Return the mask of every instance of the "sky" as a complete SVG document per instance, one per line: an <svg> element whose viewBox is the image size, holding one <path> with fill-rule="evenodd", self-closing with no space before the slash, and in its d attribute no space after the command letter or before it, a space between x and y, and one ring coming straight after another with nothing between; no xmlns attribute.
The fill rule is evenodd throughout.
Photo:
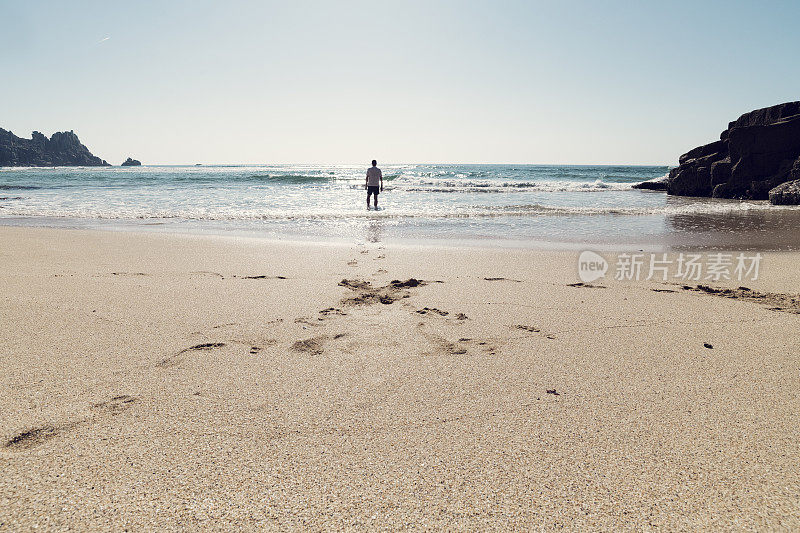
<svg viewBox="0 0 800 533"><path fill-rule="evenodd" d="M146 164L241 163L362 163L374 158L386 163L676 164L679 154L716 139L728 122L753 109L800 99L800 69L796 68L800 37L793 21L800 19L800 2L604 1L312 1L294 0L88 1L0 0L0 126L26 138L34 129L46 134L73 129L93 153L117 165L130 155Z"/></svg>

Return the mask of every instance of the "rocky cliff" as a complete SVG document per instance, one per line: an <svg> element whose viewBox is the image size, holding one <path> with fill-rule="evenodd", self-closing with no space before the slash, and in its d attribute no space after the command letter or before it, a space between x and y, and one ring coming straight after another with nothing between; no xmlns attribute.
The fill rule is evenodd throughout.
<svg viewBox="0 0 800 533"><path fill-rule="evenodd" d="M11 132L0 128L0 166L109 166L107 162L95 156L83 145L73 131L65 132L56 132L49 139L39 132L33 131L31 140L18 137Z"/></svg>
<svg viewBox="0 0 800 533"><path fill-rule="evenodd" d="M679 166L671 170L667 182L667 192L672 195L768 200L770 190L783 183L800 177L800 100L749 112L729 123L728 128L721 133L720 140L695 148L679 157Z"/></svg>
<svg viewBox="0 0 800 533"><path fill-rule="evenodd" d="M137 160L136 160L129 157L120 165L123 166L140 166L141 162Z"/></svg>

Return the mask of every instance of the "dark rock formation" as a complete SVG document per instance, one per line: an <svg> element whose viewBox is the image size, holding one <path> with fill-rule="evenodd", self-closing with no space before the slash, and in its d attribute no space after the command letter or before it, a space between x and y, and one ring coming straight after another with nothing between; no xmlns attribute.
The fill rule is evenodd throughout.
<svg viewBox="0 0 800 533"><path fill-rule="evenodd" d="M679 166L671 170L667 182L667 192L674 195L767 200L771 189L793 179L800 179L800 101L782 104L746 113L728 125L727 129L721 133L719 140L692 150L679 157Z"/></svg>
<svg viewBox="0 0 800 533"><path fill-rule="evenodd" d="M25 139L18 137L11 132L0 128L0 166L110 166L107 162L93 155L79 140L73 131L65 132L56 132L49 138L37 131L32 132L32 139Z"/></svg>
<svg viewBox="0 0 800 533"><path fill-rule="evenodd" d="M140 166L141 162L133 159L129 157L120 165L123 166Z"/></svg>
<svg viewBox="0 0 800 533"><path fill-rule="evenodd" d="M769 199L772 204L779 205L800 205L800 179L784 183L776 187L769 191Z"/></svg>
<svg viewBox="0 0 800 533"><path fill-rule="evenodd" d="M636 189L649 190L663 191L667 190L667 186L668 182L666 178L657 179L646 181L639 183L633 185L632 188Z"/></svg>

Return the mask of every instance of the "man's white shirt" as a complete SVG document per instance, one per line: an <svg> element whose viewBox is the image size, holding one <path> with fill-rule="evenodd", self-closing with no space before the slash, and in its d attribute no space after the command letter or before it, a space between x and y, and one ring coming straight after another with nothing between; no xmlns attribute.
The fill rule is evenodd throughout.
<svg viewBox="0 0 800 533"><path fill-rule="evenodd" d="M370 167L367 171L367 186L379 186L382 178L382 174L381 170L377 167Z"/></svg>

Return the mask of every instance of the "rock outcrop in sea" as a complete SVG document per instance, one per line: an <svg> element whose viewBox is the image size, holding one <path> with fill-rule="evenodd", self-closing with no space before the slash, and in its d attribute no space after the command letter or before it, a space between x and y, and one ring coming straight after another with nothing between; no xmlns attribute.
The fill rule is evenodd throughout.
<svg viewBox="0 0 800 533"><path fill-rule="evenodd" d="M93 155L79 140L77 136L73 131L65 132L56 132L49 138L37 131L32 132L32 139L26 139L18 137L11 132L0 128L0 166L110 166L107 162Z"/></svg>
<svg viewBox="0 0 800 533"><path fill-rule="evenodd" d="M721 133L720 140L695 148L679 157L679 166L671 169L667 180L667 192L672 195L761 200L771 199L773 189L786 182L800 178L800 100L748 112L729 124L728 128ZM779 198L791 198L785 195Z"/></svg>
<svg viewBox="0 0 800 533"><path fill-rule="evenodd" d="M141 162L132 158L128 157L121 165L122 166L141 166Z"/></svg>
<svg viewBox="0 0 800 533"><path fill-rule="evenodd" d="M632 186L632 188L637 189L647 190L666 191L668 183L667 178L659 178L657 179L651 180L638 183Z"/></svg>
<svg viewBox="0 0 800 533"><path fill-rule="evenodd" d="M772 189L769 193L769 199L772 204L779 205L800 205L800 179L788 182L787 182Z"/></svg>

